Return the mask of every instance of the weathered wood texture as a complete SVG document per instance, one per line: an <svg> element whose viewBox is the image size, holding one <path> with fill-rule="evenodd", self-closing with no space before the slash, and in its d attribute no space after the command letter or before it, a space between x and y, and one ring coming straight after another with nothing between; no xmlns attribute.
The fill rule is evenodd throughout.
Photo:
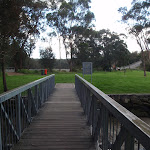
<svg viewBox="0 0 150 150"><path fill-rule="evenodd" d="M74 89L74 84L56 84L54 91L37 115L33 120L31 124L25 131L22 136L21 140L15 146L13 150L68 150L94 150L94 143L90 134L90 130L86 123L86 120L79 100L76 94L75 87Z"/></svg>

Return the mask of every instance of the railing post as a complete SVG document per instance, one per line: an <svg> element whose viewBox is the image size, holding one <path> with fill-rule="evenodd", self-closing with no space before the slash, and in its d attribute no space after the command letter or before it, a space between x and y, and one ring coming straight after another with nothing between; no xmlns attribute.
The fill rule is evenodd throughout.
<svg viewBox="0 0 150 150"><path fill-rule="evenodd" d="M18 94L17 97L17 107L18 105L17 110L17 114L18 112L17 117L18 115L17 120L17 132L19 139L21 136L21 105L20 107L21 101L21 94Z"/></svg>
<svg viewBox="0 0 150 150"><path fill-rule="evenodd" d="M39 89L39 104L41 108L42 102L42 84L40 82Z"/></svg>
<svg viewBox="0 0 150 150"><path fill-rule="evenodd" d="M0 150L2 150L2 130L1 123L2 117L1 104L0 105Z"/></svg>
<svg viewBox="0 0 150 150"><path fill-rule="evenodd" d="M128 132L128 134L125 141L125 150L134 150L134 139Z"/></svg>
<svg viewBox="0 0 150 150"><path fill-rule="evenodd" d="M102 122L103 134L102 145L103 149L102 147L103 150L108 150L108 111L104 105L102 105Z"/></svg>
<svg viewBox="0 0 150 150"><path fill-rule="evenodd" d="M30 90L32 89L28 89L28 112L29 120L31 123L31 91Z"/></svg>
<svg viewBox="0 0 150 150"><path fill-rule="evenodd" d="M36 109L36 114L38 111L38 86L36 84L35 89L35 104L36 106L35 105Z"/></svg>

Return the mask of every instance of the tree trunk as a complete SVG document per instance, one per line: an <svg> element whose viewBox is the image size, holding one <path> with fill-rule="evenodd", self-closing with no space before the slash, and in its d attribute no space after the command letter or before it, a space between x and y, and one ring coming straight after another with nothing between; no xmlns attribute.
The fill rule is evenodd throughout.
<svg viewBox="0 0 150 150"><path fill-rule="evenodd" d="M3 83L4 92L5 92L9 89L7 89L6 78L5 72L4 61L4 57L2 60L2 65L1 63L2 67L2 71Z"/></svg>
<svg viewBox="0 0 150 150"><path fill-rule="evenodd" d="M18 67L16 63L16 61L14 64L15 68L15 72L18 72Z"/></svg>
<svg viewBox="0 0 150 150"><path fill-rule="evenodd" d="M146 72L145 61L145 56L143 50L142 51L142 58L143 64L144 76L146 76Z"/></svg>
<svg viewBox="0 0 150 150"><path fill-rule="evenodd" d="M72 46L72 42L70 43L71 53L71 57L69 66L70 68L70 72L72 72L73 66L73 57Z"/></svg>

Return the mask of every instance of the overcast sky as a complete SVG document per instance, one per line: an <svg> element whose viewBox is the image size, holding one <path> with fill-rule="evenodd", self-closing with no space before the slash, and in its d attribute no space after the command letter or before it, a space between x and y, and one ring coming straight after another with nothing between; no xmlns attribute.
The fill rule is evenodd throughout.
<svg viewBox="0 0 150 150"><path fill-rule="evenodd" d="M111 29L109 30L119 33L117 34L123 33L127 35L128 37L128 38L124 40L126 41L128 48L130 52L136 51L140 51L140 49L133 37L132 37L127 33L126 28L127 27L126 25L121 23L120 21L121 19L121 15L118 11L119 8L125 6L130 7L131 5L132 0L91 0L91 11L94 13L96 21L94 22L95 26L95 30L107 29ZM58 40L54 39L52 40L48 40L44 43L41 43L39 40L36 45L36 49L33 52L32 58L39 58L39 48L46 47L52 44L52 45L54 52L56 58L60 58L59 51L59 45ZM65 52L62 46L61 51L61 58L64 58L65 60Z"/></svg>

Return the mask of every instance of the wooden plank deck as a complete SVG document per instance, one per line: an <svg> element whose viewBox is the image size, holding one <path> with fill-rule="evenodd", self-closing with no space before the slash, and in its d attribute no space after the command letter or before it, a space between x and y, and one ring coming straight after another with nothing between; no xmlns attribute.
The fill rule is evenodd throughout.
<svg viewBox="0 0 150 150"><path fill-rule="evenodd" d="M33 120L33 121L29 127L25 130L21 139L18 143L14 148L13 150L68 150L94 150L94 142L93 142L90 134L90 130L86 123L86 120L79 100L76 94L75 87L74 89L74 84L56 84L54 91L37 115Z"/></svg>

